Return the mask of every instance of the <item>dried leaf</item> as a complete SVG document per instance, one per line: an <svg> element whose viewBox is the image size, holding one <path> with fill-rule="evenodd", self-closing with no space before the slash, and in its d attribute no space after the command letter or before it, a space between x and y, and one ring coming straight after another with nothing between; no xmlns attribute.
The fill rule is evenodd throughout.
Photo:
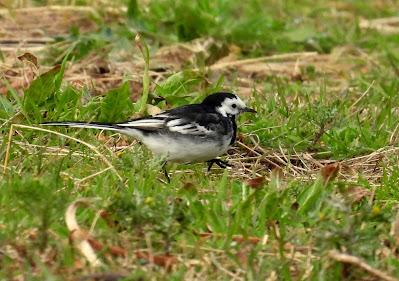
<svg viewBox="0 0 399 281"><path fill-rule="evenodd" d="M107 251L112 255L116 257L123 257L127 256L127 250L126 250L121 247L117 246L109 245ZM103 251L104 247L102 243L95 239L91 237L88 237L87 240L93 249L97 251Z"/></svg>
<svg viewBox="0 0 399 281"><path fill-rule="evenodd" d="M117 224L112 218L110 213L106 210L101 210L100 212L100 216L106 223L109 227L113 228L117 226Z"/></svg>
<svg viewBox="0 0 399 281"><path fill-rule="evenodd" d="M261 177L257 177L252 179L247 180L246 183L249 186L253 188L258 188L262 186L265 181L265 179L262 175Z"/></svg>
<svg viewBox="0 0 399 281"><path fill-rule="evenodd" d="M355 187L351 187L346 190L346 194L353 203L355 203L359 202L364 198L370 196L372 192L369 190L365 188L358 186L353 186Z"/></svg>
<svg viewBox="0 0 399 281"><path fill-rule="evenodd" d="M34 65L37 70L39 68L38 64L38 60L37 57L32 54L28 52L24 53L23 55L19 56L18 57L19 60L23 62L24 61L26 61Z"/></svg>
<svg viewBox="0 0 399 281"><path fill-rule="evenodd" d="M123 257L127 256L128 253L127 250L126 250L121 247L117 246L109 245L107 251L112 255L116 257ZM92 248L96 251L102 251L104 250L104 246L102 243L95 239L91 237L88 237L87 240Z"/></svg>
<svg viewBox="0 0 399 281"><path fill-rule="evenodd" d="M340 164L338 163L332 163L334 164L329 164L323 167L320 172L324 182L326 184L335 179L340 169Z"/></svg>
<svg viewBox="0 0 399 281"><path fill-rule="evenodd" d="M237 258L237 259L244 268L247 269L249 258L251 251L253 247L253 246L248 244L239 248L238 252L235 254Z"/></svg>
<svg viewBox="0 0 399 281"><path fill-rule="evenodd" d="M27 245L18 244L14 242L13 241L10 245L15 251L17 254L17 255L21 260L28 261L31 266L31 267L35 268L36 267L36 263L28 250L26 246Z"/></svg>
<svg viewBox="0 0 399 281"><path fill-rule="evenodd" d="M84 268L84 263L80 260L75 260L74 262L73 269L76 270L80 270Z"/></svg>
<svg viewBox="0 0 399 281"><path fill-rule="evenodd" d="M184 182L183 184L183 188L186 190L195 190L195 186L196 187L194 183L192 182Z"/></svg>
<svg viewBox="0 0 399 281"><path fill-rule="evenodd" d="M109 251L113 256L120 257L126 257L128 253L127 250L121 247L117 246L109 245L111 246L108 246Z"/></svg>
<svg viewBox="0 0 399 281"><path fill-rule="evenodd" d="M155 115L161 113L162 111L159 107L149 104L147 104L147 113L150 115Z"/></svg>
<svg viewBox="0 0 399 281"><path fill-rule="evenodd" d="M246 242L248 242L252 244L259 244L257 243L261 242L261 238L253 236L243 237L245 236L239 235L234 235L232 239L233 241L241 243Z"/></svg>
<svg viewBox="0 0 399 281"><path fill-rule="evenodd" d="M199 236L203 238L207 238L212 237L213 233L207 232L201 232L203 233L199 233Z"/></svg>
<svg viewBox="0 0 399 281"><path fill-rule="evenodd" d="M169 254L159 255L154 255L150 253L147 251L143 251L139 250L141 251L136 251L135 254L138 259L142 259L153 263L157 265L165 268L169 271L171 269L173 265L177 263L177 258L174 256Z"/></svg>
<svg viewBox="0 0 399 281"><path fill-rule="evenodd" d="M80 280L83 281L117 281L125 278L126 276L125 274L117 273L97 273L89 275L88 275L81 278Z"/></svg>
<svg viewBox="0 0 399 281"><path fill-rule="evenodd" d="M102 251L104 247L102 243L95 239L91 237L87 237L87 240L92 248L96 251Z"/></svg>
<svg viewBox="0 0 399 281"><path fill-rule="evenodd" d="M25 236L29 239L34 241L35 240L38 238L39 233L38 229L34 228L33 229L29 229L24 232Z"/></svg>

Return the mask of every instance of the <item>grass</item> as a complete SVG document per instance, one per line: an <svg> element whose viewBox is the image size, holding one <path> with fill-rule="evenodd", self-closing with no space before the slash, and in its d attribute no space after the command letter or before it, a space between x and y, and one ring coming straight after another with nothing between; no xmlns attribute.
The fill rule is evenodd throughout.
<svg viewBox="0 0 399 281"><path fill-rule="evenodd" d="M399 171L397 167L398 155L398 72L399 52L397 35L359 27L360 20L396 16L398 5L388 1L251 1L244 5L237 1L150 1L145 6L139 0L94 7L96 28L86 33L73 26L37 55L41 64L40 74L25 88L15 83L5 70L2 76L5 92L0 97L0 159L10 158L0 177L0 280L74 280L93 274L118 273L131 280L379 280L377 269L392 277L399 276L397 215ZM60 128L53 129L58 135L33 129L41 122L59 120L118 121L138 116L148 102L147 111L200 101L206 94L223 89L231 89L247 93L248 103L258 111L257 116L240 116L238 142L226 155L233 165L233 169L215 169L208 175L204 164L170 165L171 183L165 183L161 170L162 159L154 158L146 148L132 139L108 132ZM90 230L90 240L102 265L93 268L77 248L77 235L66 228L64 214L74 200L90 197L88 205L77 209L77 219L82 229ZM234 64L240 59L259 58L289 52L318 52L317 56L278 59L269 57L269 64ZM332 250L358 257L373 268L368 272L359 263L350 264L333 258ZM5 62L2 69L12 69L23 78L29 71L29 62L10 65ZM67 1L34 1L25 5L72 4ZM125 6L128 12L117 10L110 22L107 8ZM229 54L227 65L221 70L212 67ZM10 125L14 124L9 152L7 148ZM137 32L141 32L140 50L134 40ZM90 1L75 1L76 5L90 5ZM170 48L168 53L161 56L159 49ZM91 148L81 142L93 145L102 157ZM199 44L202 51L193 51Z"/></svg>

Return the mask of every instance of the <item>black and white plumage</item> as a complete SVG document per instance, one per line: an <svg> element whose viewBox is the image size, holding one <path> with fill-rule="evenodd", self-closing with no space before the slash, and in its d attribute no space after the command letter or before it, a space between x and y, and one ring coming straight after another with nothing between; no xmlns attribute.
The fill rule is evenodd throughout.
<svg viewBox="0 0 399 281"><path fill-rule="evenodd" d="M228 164L215 158L225 153L229 147L235 141L237 128L235 117L243 112L256 112L255 110L248 108L242 100L233 93L219 92L206 97L201 104L192 104L165 111L159 114L136 119L125 122L112 124L100 123L70 122L53 122L43 123L42 125L64 126L82 128L90 128L114 131L131 136L137 139L147 146L154 154L164 156L167 161L182 163L209 162L210 166L214 163L224 167Z"/></svg>

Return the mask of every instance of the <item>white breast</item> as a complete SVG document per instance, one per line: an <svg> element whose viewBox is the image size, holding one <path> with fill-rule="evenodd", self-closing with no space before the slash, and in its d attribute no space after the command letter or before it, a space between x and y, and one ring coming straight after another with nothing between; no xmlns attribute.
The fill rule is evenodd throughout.
<svg viewBox="0 0 399 281"><path fill-rule="evenodd" d="M171 138L167 136L153 135L145 138L143 142L154 154L166 157L167 161L182 163L187 163L204 162L215 158L225 153L229 146L231 138L227 136L219 143L210 140L198 138L194 139L182 137L180 138Z"/></svg>

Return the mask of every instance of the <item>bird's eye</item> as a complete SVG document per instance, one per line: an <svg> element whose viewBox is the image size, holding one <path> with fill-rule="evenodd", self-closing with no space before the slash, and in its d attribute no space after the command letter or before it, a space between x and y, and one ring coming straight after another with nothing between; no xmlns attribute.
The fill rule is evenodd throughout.
<svg viewBox="0 0 399 281"><path fill-rule="evenodd" d="M238 106L236 104L232 104L232 108L236 108Z"/></svg>

